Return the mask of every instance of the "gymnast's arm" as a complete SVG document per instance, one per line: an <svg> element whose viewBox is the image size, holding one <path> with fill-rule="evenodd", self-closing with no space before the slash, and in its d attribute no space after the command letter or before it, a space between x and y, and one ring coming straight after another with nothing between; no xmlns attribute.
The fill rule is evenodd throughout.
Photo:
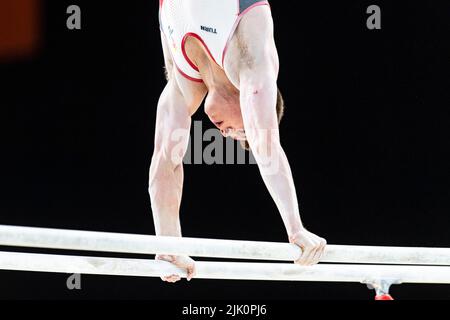
<svg viewBox="0 0 450 320"><path fill-rule="evenodd" d="M188 146L191 121L189 110L189 105L186 101L180 89L174 74L173 64L167 51L167 46L162 36L163 47L166 69L166 77L168 81L160 97L158 104L155 131L154 151L151 162L149 178L149 191L156 234L160 236L170 236L181 237L181 230L179 212L182 195L183 179L183 158ZM170 262L179 267L187 270L188 280L195 276L195 264L193 260L186 256L156 255L155 259ZM160 278L168 282L175 282L180 280L179 275L168 275Z"/></svg>
<svg viewBox="0 0 450 320"><path fill-rule="evenodd" d="M158 104L155 131L154 149L150 167L149 184L149 188L156 235L181 237L181 230L179 216L179 210L182 196L183 178L183 165L182 161L188 145L191 120L186 104L182 95L174 78L170 78L160 97Z"/></svg>
<svg viewBox="0 0 450 320"><path fill-rule="evenodd" d="M294 243L301 247L303 251L301 258L296 262L303 265L310 265L318 262L325 248L326 241L306 230L301 222L294 181L288 160L280 142L279 131L276 110L278 66L278 57L273 37L273 28L272 21L268 15L256 15L256 9L253 16L249 15L247 20L242 21L239 38L246 43L240 43L240 47L244 48L241 53L241 59L239 73L240 101L245 130L248 142L259 168L262 177L280 213L288 234L290 242ZM261 16L263 20L259 20Z"/></svg>
<svg viewBox="0 0 450 320"><path fill-rule="evenodd" d="M154 150L150 168L149 189L154 219L156 234L160 236L181 236L181 230L179 218L179 212L182 195L183 181L183 159L188 147L191 122L191 116L199 107L204 99L205 89L203 84L195 86L187 80L181 77L174 66L164 34L161 32L161 40L165 62L167 83L158 102L155 132Z"/></svg>

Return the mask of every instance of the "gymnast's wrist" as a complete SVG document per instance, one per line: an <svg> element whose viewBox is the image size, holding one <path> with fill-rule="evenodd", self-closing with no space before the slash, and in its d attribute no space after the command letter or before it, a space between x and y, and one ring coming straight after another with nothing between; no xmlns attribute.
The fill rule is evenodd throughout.
<svg viewBox="0 0 450 320"><path fill-rule="evenodd" d="M288 238L290 243L296 243L301 233L302 234L306 229L302 226L298 228L295 231L291 232L288 233Z"/></svg>

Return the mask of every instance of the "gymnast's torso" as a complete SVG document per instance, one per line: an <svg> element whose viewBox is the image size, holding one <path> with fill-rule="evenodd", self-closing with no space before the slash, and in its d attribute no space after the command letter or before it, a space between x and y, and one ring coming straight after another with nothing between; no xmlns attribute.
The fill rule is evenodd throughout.
<svg viewBox="0 0 450 320"><path fill-rule="evenodd" d="M160 9L159 14L160 28L168 44L169 50L177 70L186 78L196 82L202 82L202 76L198 67L190 57L188 49L187 51L188 41L193 38L202 44L210 58L219 68L223 68L228 45L241 18L245 14L253 8L262 5L269 5L268 0L217 0L213 1L209 0L160 0Z"/></svg>

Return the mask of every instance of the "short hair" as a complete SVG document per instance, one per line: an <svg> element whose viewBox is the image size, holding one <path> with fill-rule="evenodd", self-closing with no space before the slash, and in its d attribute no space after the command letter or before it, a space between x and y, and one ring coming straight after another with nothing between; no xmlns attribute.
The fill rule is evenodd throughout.
<svg viewBox="0 0 450 320"><path fill-rule="evenodd" d="M277 89L277 94L276 111L278 122L278 124L280 124L283 117L284 116L285 106L283 97L278 87ZM240 141L240 143L243 149L250 151L250 146L247 140L242 140L244 141Z"/></svg>

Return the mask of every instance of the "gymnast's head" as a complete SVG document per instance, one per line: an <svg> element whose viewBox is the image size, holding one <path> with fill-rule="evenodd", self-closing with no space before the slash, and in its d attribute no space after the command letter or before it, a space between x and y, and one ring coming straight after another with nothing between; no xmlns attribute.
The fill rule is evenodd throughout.
<svg viewBox="0 0 450 320"><path fill-rule="evenodd" d="M242 147L247 150L251 150L246 139L239 99L239 94L223 94L223 92L210 91L205 101L205 111L209 118L220 131L224 137L228 137L240 141ZM276 111L278 122L279 124L284 114L285 105L283 97L279 89L277 87L277 94Z"/></svg>

